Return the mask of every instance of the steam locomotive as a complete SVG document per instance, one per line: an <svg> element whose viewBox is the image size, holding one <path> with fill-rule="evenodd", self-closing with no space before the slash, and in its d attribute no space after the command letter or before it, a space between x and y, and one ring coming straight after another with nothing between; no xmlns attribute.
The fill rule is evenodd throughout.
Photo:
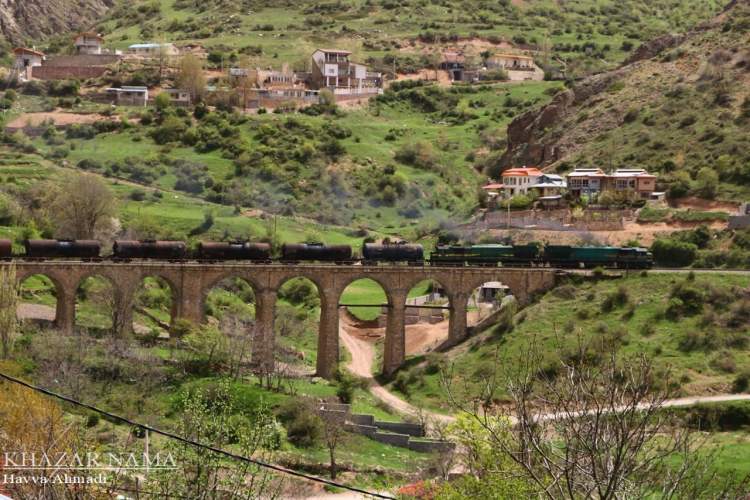
<svg viewBox="0 0 750 500"><path fill-rule="evenodd" d="M483 266L498 266L582 268L604 267L613 268L644 269L653 267L653 256L647 249L636 247L583 247L556 245L499 245L495 244L463 246L456 245L438 246L426 259L422 245L402 243L392 244L365 243L361 250L361 258L355 256L349 245L326 245L318 243L283 244L279 261L283 263L320 262L347 264L377 265L381 263L396 263L412 265ZM188 250L186 243L181 241L127 240L115 240L110 257L102 257L100 242L93 240L28 240L24 242L25 254L14 256L10 240L0 240L0 259L7 260L15 257L28 260L66 259L127 261L143 259L179 262L191 260L205 262L238 261L258 263L273 263L271 247L268 243L235 242L200 242L194 251Z"/></svg>

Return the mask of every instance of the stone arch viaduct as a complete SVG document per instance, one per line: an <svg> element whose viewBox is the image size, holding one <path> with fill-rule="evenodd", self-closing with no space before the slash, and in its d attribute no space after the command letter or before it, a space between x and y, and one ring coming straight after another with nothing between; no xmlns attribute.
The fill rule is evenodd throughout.
<svg viewBox="0 0 750 500"><path fill-rule="evenodd" d="M65 334L73 331L75 319L76 291L84 279L93 276L103 276L113 284L115 308L115 329L117 334L127 334L131 328L135 295L142 280L147 277L161 277L172 289L172 319L184 318L200 324L204 318L204 302L210 289L226 278L242 278L253 287L256 301L256 323L252 362L262 370L272 369L274 362L274 316L278 290L287 280L300 277L310 279L317 287L321 304L317 357L317 374L329 378L337 368L339 348L339 300L344 289L355 280L369 278L380 284L389 300L385 340L383 372L390 375L403 363L405 356L405 304L409 290L422 280L435 280L443 286L450 300L449 343L457 343L466 336L466 316L468 300L474 289L489 281L499 281L508 286L521 304L527 303L533 294L545 291L554 286L558 270L546 268L523 269L492 267L436 267L287 264L213 263L141 261L124 262L18 261L16 265L17 280L21 281L33 275L46 275L56 286L56 324Z"/></svg>

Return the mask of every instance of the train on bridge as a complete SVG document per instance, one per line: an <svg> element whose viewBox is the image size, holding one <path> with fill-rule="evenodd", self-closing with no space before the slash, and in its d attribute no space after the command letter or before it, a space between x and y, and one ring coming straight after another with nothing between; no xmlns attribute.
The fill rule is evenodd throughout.
<svg viewBox="0 0 750 500"><path fill-rule="evenodd" d="M426 254L422 245L405 243L364 243L358 257L349 245L326 245L318 243L282 244L279 258L273 258L271 245L261 242L199 242L195 249L189 249L186 243L181 241L131 240L115 240L111 255L103 255L100 242L95 240L68 240L34 239L24 241L25 253L14 254L10 240L0 240L0 259L42 260L73 259L88 261L108 260L118 262L127 262L135 260L148 260L178 262L187 261L209 262L240 261L259 264L276 262L291 264L313 262L368 265L393 264L416 265L537 267L646 269L653 266L653 256L647 249L638 247L585 247L558 245L505 245L495 244L473 245L438 245L432 253Z"/></svg>

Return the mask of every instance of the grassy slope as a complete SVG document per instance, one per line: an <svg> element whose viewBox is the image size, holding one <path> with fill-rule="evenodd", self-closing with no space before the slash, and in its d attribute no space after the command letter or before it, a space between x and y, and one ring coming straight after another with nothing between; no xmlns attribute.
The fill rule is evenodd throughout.
<svg viewBox="0 0 750 500"><path fill-rule="evenodd" d="M695 23L710 17L723 2L716 0L670 0L613 2L600 0L580 0L574 3L538 0L488 2L483 0L434 2L402 1L363 2L359 0L348 0L337 4L307 0L282 7L264 7L271 2L255 2L249 11L239 7L240 3L208 1L178 3L173 0L157 0L161 12L138 15L139 5L155 3L151 0L125 3L111 12L109 20L101 24L100 30L106 32L108 41L118 48L126 48L130 43L161 38L180 43L197 42L209 48L218 47L240 48L250 46L259 48L263 53L253 56L253 63L261 66L306 60L316 47L347 47L359 61L389 53L419 52L409 46L409 40L428 32L444 35L495 37L509 40L516 36L529 43L559 45L592 43L600 47L609 46L610 50L595 54L557 50L554 55L572 61L583 70L600 68L622 60L628 53L619 50L623 40L631 40L635 44L666 32L683 31ZM269 31L258 31L258 25L272 25Z"/></svg>
<svg viewBox="0 0 750 500"><path fill-rule="evenodd" d="M477 393L477 377L491 373L498 360L501 372L520 366L531 343L536 343L545 364L554 365L554 360L577 342L578 337L604 342L620 342L624 353L644 353L653 356L658 366L672 371L671 379L679 392L686 395L728 391L735 373L750 367L750 353L745 344L738 347L714 346L687 351L679 346L692 332L704 332L708 337L724 338L729 333L747 335L747 327L729 328L722 325L727 313L718 310L711 327L701 326L702 314L684 315L675 320L663 319L663 312L668 304L670 292L674 284L685 280L685 276L652 274L647 276L633 276L619 280L583 284L574 288L568 287L566 298L560 298L555 291L548 293L538 302L518 314L516 328L509 334L496 334L491 330L472 339L444 355L443 360L451 365L454 378L453 389L462 394ZM407 389L405 396L414 403L445 411L448 407L439 374L431 371L419 357L409 363L413 368L404 369ZM750 287L750 278L734 275L698 276L694 286L705 291L714 288L729 295L723 305L728 308L741 292L735 290ZM602 312L601 303L622 284L630 294L628 304L608 312ZM704 312L719 307L704 305ZM654 330L646 331L644 325L650 325ZM628 311L632 305L634 313L630 317ZM733 363L722 363L731 359Z"/></svg>
<svg viewBox="0 0 750 500"><path fill-rule="evenodd" d="M546 81L519 85L495 85L460 95L454 110L460 113L469 113L474 117L461 124L451 126L437 113L425 113L404 100L346 112L332 122L353 132L351 136L340 141L347 154L332 169L339 171L347 187L338 195L320 195L328 186L317 179L278 182L265 180L260 172L252 171L234 180L247 187L253 198L245 201L250 207L278 211L292 209L285 202L290 194L299 197L301 215L339 220L351 227L365 228L414 239L418 228L433 228L447 220L463 220L476 205L476 188L482 180L473 167L470 153L482 146L481 135L489 132L500 141L511 116L521 108L546 102L551 97L545 91L560 85ZM92 160L103 167L129 158L160 163L162 155L207 165L209 177L217 182L234 178L234 163L217 151L202 154L189 147L160 147L146 135L143 126L100 135L90 140L61 138L63 145L51 145L41 138L34 140L34 146L43 154L48 155L62 148L68 151L66 159L73 166L84 160ZM215 209L220 220L218 225L233 232L240 229L236 223L225 219L233 210L203 205L179 192L154 205L149 203L127 203L124 210L125 221L137 213L172 219L169 225L183 231L189 230L180 219L193 217L196 210ZM405 191L392 206L378 201L378 191L368 194L361 191L388 165L395 166L395 175L405 179ZM437 164L434 169L419 169L393 161L395 154L402 146L424 140L432 145ZM253 117L240 127L243 141L251 151L259 147L255 133L262 125L284 123L287 117L270 114ZM175 169L165 166L159 169L148 167L158 173L152 186L167 190L175 186ZM319 129L330 119L297 114L293 118L302 125ZM283 241L306 239L289 232L280 235ZM344 243L334 238L323 229L321 237L329 243ZM251 226L255 235L263 230L257 219ZM32 99L25 99L23 107L42 106ZM407 208L419 210L417 218L403 211ZM117 111L126 115L133 111L125 108ZM282 223L277 226L284 232L288 224ZM311 186L314 192L303 187L303 182ZM514 103L512 107L504 106L507 100ZM16 173L11 166L8 175ZM13 111L19 113L20 103ZM385 139L389 134L396 139ZM335 196L337 200L325 198Z"/></svg>

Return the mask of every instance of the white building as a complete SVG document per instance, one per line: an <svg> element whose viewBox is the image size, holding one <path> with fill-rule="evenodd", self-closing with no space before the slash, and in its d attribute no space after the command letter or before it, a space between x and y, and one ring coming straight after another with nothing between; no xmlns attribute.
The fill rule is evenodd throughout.
<svg viewBox="0 0 750 500"><path fill-rule="evenodd" d="M127 50L128 54L143 57L155 57L166 56L170 57L179 55L179 50L173 43L141 43L130 45Z"/></svg>
<svg viewBox="0 0 750 500"><path fill-rule="evenodd" d="M115 101L118 105L145 106L148 104L149 92L147 87L139 86L123 86L120 88L107 88L106 93L114 97Z"/></svg>
<svg viewBox="0 0 750 500"><path fill-rule="evenodd" d="M15 60L14 65L14 69L18 71L19 75L22 80L28 80L31 76L31 68L41 66L46 57L44 53L33 49L20 47L14 49Z"/></svg>
<svg viewBox="0 0 750 500"><path fill-rule="evenodd" d="M505 197L512 197L518 195L523 195L527 194L530 188L534 185L538 183L543 174L540 170L534 167L524 167L520 168L513 168L503 171L502 175L503 193Z"/></svg>
<svg viewBox="0 0 750 500"><path fill-rule="evenodd" d="M95 54L97 55L102 53L103 37L97 33L89 32L83 32L77 34L74 39L74 44L77 54Z"/></svg>

